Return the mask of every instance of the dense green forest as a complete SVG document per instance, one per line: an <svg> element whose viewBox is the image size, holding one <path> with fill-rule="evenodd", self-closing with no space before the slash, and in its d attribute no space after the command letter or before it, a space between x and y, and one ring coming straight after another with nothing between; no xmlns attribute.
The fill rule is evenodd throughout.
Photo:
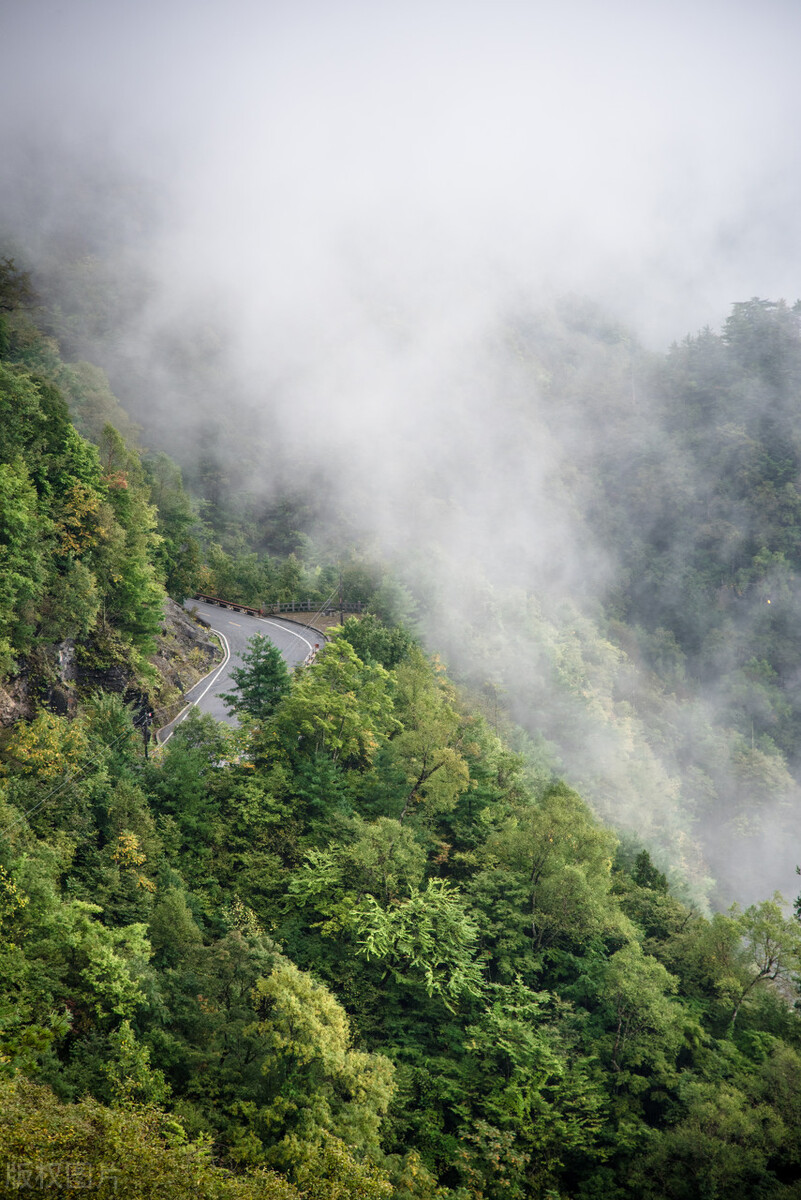
<svg viewBox="0 0 801 1200"><path fill-rule="evenodd" d="M721 335L706 332L658 358L578 302L505 324L501 342L547 402L518 409L522 425L537 432L548 415L565 446L555 498L579 510L587 546L600 544L617 567L599 597L492 581L480 562L460 575L461 604L441 594L446 548L426 545L390 571L329 511L332 545L322 548L304 495L283 490L258 510L198 470L190 492L167 454L145 452L101 369L62 357L52 310L8 258L0 277L0 683L9 696L24 683L29 715L5 722L0 741L0 1161L9 1193L150 1196L607 1200L801 1196L801 1016L796 1006L801 924L766 882L763 857L742 891L721 888L712 833L723 857L792 841L799 811L794 731L799 721L795 640L800 436L792 406L801 371L798 311L760 301L738 306ZM211 589L247 603L306 594L322 600L338 586L340 566L349 597L370 602L370 615L344 622L312 665L258 689L264 656L256 645L232 701L242 720L234 730L195 715L158 752L147 755L138 725L142 698L159 686L149 657L165 598ZM606 435L571 446L568 430L601 420ZM70 683L60 667L71 645L80 668ZM456 663L453 679L433 650Z"/></svg>

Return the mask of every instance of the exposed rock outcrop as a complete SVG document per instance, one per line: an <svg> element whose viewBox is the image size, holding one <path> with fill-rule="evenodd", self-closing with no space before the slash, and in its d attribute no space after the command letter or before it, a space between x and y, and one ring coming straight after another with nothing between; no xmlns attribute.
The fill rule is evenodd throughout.
<svg viewBox="0 0 801 1200"><path fill-rule="evenodd" d="M98 654L92 653L92 642L80 648L70 639L20 660L18 673L0 683L0 727L7 727L22 719L32 719L38 707L43 705L60 714L75 715L81 695L97 690L114 692L139 705L149 703L156 708L156 724L164 723L182 707L184 692L208 672L222 652L203 626L172 600L166 600L162 625L150 663L155 667L159 683L148 694L125 661L111 661L106 647L98 648Z"/></svg>

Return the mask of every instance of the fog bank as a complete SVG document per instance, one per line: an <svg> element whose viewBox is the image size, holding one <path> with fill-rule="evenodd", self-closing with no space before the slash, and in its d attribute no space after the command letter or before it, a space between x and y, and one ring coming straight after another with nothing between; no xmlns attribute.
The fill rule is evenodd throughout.
<svg viewBox="0 0 801 1200"><path fill-rule="evenodd" d="M719 328L733 302L757 295L795 300L799 292L801 170L796 135L801 97L796 61L801 12L795 3L627 3L411 2L387 11L365 3L140 3L82 0L64 6L33 0L0 15L5 64L0 85L0 239L63 292L55 331L69 350L101 362L150 443L189 463L204 453L245 492L268 495L287 478L327 477L343 510L390 555L426 553L445 616L464 606L464 579L476 580L491 623L493 587L546 592L595 612L617 569L588 534L580 473L604 439L633 440L655 423L647 385L649 355L707 325ZM565 294L590 297L607 316L608 330L592 336L609 350L601 364L588 338L569 390L558 392L524 329ZM627 780L663 769L638 760L628 725L577 772L591 788L594 769L612 754L605 811L614 818L616 768L628 754ZM666 800L641 826L676 821L674 778L665 772L653 786ZM550 332L580 359L575 307L569 339L558 319Z"/></svg>

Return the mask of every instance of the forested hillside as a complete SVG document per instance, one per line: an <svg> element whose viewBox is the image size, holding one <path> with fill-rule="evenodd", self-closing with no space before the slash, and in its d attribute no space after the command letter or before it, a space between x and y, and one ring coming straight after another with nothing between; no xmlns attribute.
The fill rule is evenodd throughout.
<svg viewBox="0 0 801 1200"><path fill-rule="evenodd" d="M593 306L571 299L549 311L528 312L507 320L498 336L513 362L507 387L508 417L525 460L538 465L546 437L549 463L546 511L528 505L529 539L519 512L522 491L500 483L492 493L513 511L514 556L497 566L499 537L484 539L486 562L447 546L435 571L422 559L406 568L427 597L432 641L488 696L500 695L520 722L605 819L661 848L661 865L682 864L682 875L719 904L764 895L767 883L791 891L801 832L797 738L798 716L799 491L797 398L801 365L801 310L758 299L736 305L720 334L705 330L660 356L641 348L634 337ZM566 513L571 527L544 557L536 548L542 522L564 531ZM460 580L461 594L441 593L436 574Z"/></svg>
<svg viewBox="0 0 801 1200"><path fill-rule="evenodd" d="M796 312L758 302L738 308L722 336L704 333L659 360L580 307L504 327L523 379L538 379L519 417L530 435L572 402L588 421L601 388L607 437L566 449L553 478L558 502L580 507L583 534L617 564L602 597L490 580L481 562L445 588L447 548L433 538L391 572L329 511L339 541L331 555L309 538L308 509L284 493L267 550L245 521L237 531L235 497L189 497L171 460L138 450L134 430L98 368L64 362L23 272L6 261L0 305L0 620L3 688L32 678L30 718L7 722L0 745L0 1090L0 1157L11 1192L153 1196L598 1200L801 1196L801 1021L796 1005L801 925L756 871L739 906L702 906L714 860L703 825L773 846L796 822L794 644L797 471L792 403L798 335ZM147 658L167 589L180 598L198 584L248 602L304 593L322 598L340 582L373 610L337 629L316 661L266 692L255 687L259 655L240 679L238 729L189 718L162 751L145 756L135 700L157 684ZM66 687L58 665L72 646L85 669ZM457 664L458 686L434 651L441 647Z"/></svg>
<svg viewBox="0 0 801 1200"><path fill-rule="evenodd" d="M792 894L801 840L795 616L799 533L795 402L799 372L799 311L783 302L754 299L736 304L720 331L703 330L662 354L643 348L636 335L598 306L573 296L545 306L518 297L443 351L404 309L363 313L358 329L375 354L319 362L313 344L299 384L276 369L254 384L236 358L237 338L218 312L160 328L147 343L148 379L141 347L151 280L125 265L138 248L142 215L126 245L115 242L104 225L57 226L38 250L36 279L55 303L45 306L44 323L78 355L102 362L149 439L177 460L204 520L199 555L173 591L194 580L247 603L307 595L321 602L337 590L340 565L348 598L368 601L387 618L410 620L473 691L504 703L549 767L570 781L605 821L645 841L676 884L698 903L752 902L776 889ZM323 404L320 422L296 431L294 402L308 391ZM112 210L125 182L111 177L100 186ZM179 528L163 560L172 562L186 538ZM345 378L341 395L331 391L330 376ZM391 563L393 584L375 563ZM366 408L349 393L374 396Z"/></svg>

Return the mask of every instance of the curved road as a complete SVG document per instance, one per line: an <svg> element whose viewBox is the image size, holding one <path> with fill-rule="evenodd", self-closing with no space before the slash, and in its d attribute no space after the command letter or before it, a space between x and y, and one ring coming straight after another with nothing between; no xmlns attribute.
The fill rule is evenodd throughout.
<svg viewBox="0 0 801 1200"><path fill-rule="evenodd" d="M271 617L260 618L196 600L186 600L183 605L189 612L197 612L221 638L226 654L222 663L186 693L187 706L173 721L158 732L158 740L163 746L194 705L203 713L210 713L215 719L231 725L237 724L236 718L228 712L218 693L233 691L232 669L242 664L242 655L247 649L247 642L256 634L265 635L278 647L290 671L298 664L303 662L316 645L322 646L325 640L323 634L293 622Z"/></svg>

